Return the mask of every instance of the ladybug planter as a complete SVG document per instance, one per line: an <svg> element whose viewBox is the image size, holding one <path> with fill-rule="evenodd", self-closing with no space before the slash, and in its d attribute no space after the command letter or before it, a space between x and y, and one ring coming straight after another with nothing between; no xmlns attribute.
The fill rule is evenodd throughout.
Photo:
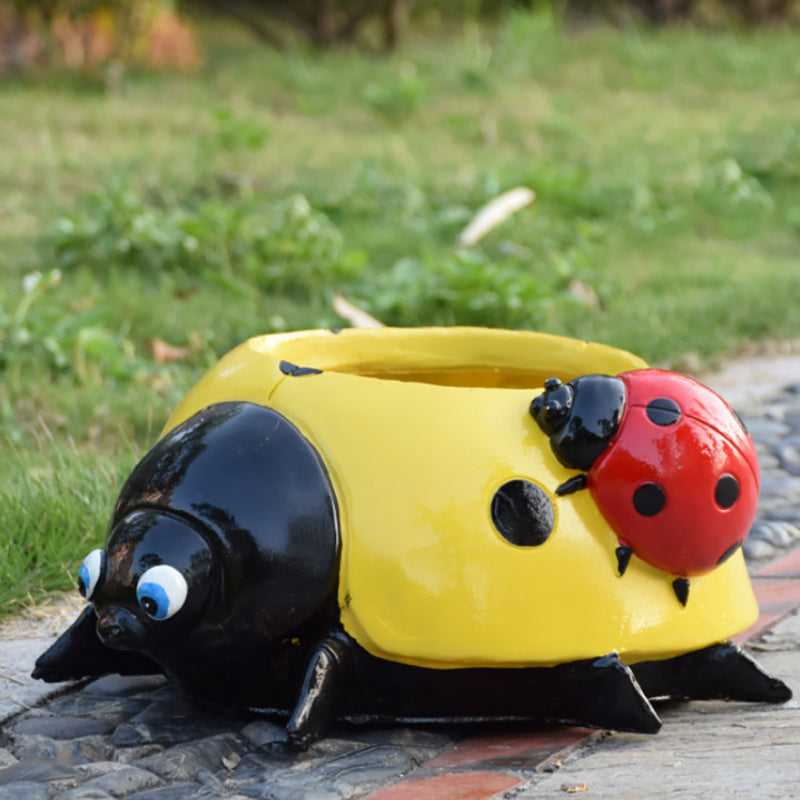
<svg viewBox="0 0 800 800"><path fill-rule="evenodd" d="M37 661L34 676L50 681L117 673L165 672L198 698L221 705L288 712L290 737L302 746L316 739L335 719L404 721L527 718L652 733L661 725L648 697L715 698L781 702L792 694L727 639L750 625L759 613L739 547L753 519L760 478L751 440L724 401L691 379L649 368L631 353L544 334L455 328L315 331L255 338L230 353L198 383L173 414L161 438L130 475L115 506L106 547L89 553L80 570L79 588L90 604L69 630Z"/></svg>

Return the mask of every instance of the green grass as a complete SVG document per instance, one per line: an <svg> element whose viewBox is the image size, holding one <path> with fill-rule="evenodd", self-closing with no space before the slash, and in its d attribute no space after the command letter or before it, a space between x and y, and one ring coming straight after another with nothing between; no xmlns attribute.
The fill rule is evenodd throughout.
<svg viewBox="0 0 800 800"><path fill-rule="evenodd" d="M566 34L549 16L518 14L495 27L416 31L397 55L383 59L353 52L273 54L231 31L214 30L203 73L193 76L132 72L119 95L107 95L100 81L59 75L34 75L0 83L0 413L3 534L7 591L0 603L57 586L102 532L117 481L130 466L132 447L147 448L185 389L221 354L251 334L341 323L330 306L336 290L391 325L472 324L548 330L628 348L657 364L676 364L690 354L708 364L752 340L800 336L800 55L794 31L590 30ZM482 204L516 184L534 188L539 199L467 252L455 246L458 233ZM186 360L167 365L154 362L148 342L156 338L190 349ZM36 444L44 423L54 439ZM572 289L590 287L588 304Z"/></svg>
<svg viewBox="0 0 800 800"><path fill-rule="evenodd" d="M41 451L23 453L11 447L5 453L5 476L0 489L0 500L3 510L4 535L0 540L0 618L43 600L53 591L73 588L76 583L75 562L104 542L105 524L98 508L110 509L119 490L117 474L120 469L133 464L132 452L114 461L107 455L80 453L67 445L60 445L48 439Z"/></svg>

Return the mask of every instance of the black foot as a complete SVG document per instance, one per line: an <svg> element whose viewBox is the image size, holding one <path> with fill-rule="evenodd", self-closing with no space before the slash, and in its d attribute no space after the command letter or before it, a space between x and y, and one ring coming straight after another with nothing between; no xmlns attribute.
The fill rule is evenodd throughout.
<svg viewBox="0 0 800 800"><path fill-rule="evenodd" d="M101 642L96 631L97 617L93 606L88 605L66 632L60 636L52 646L36 660L32 677L47 682L58 682L115 673L123 675L138 675L163 673L162 667L140 652L112 650Z"/></svg>
<svg viewBox="0 0 800 800"><path fill-rule="evenodd" d="M790 688L782 681L763 670L758 663L733 643L724 643L663 661L643 662L633 666L633 670L647 697L669 697L677 699L729 699L754 702L785 702L793 696Z"/></svg>
<svg viewBox="0 0 800 800"><path fill-rule="evenodd" d="M661 727L661 721L648 700L630 668L621 661L615 652L591 662L591 683L586 683L587 694L583 699L586 724L622 731L628 731L640 733L656 733Z"/></svg>
<svg viewBox="0 0 800 800"><path fill-rule="evenodd" d="M321 737L335 720L340 706L346 698L352 674L352 656L353 641L344 633L334 633L319 644L310 660L298 700L287 727L290 742L304 749Z"/></svg>
<svg viewBox="0 0 800 800"><path fill-rule="evenodd" d="M562 496L577 492L586 488L588 481L588 474L580 474L582 475L575 476L567 480L556 489L556 493L558 496Z"/></svg>

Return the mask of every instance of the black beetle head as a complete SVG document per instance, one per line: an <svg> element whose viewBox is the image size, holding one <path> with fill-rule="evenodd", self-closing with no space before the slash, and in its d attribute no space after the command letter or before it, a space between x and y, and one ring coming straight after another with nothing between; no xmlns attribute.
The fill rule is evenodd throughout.
<svg viewBox="0 0 800 800"><path fill-rule="evenodd" d="M105 550L95 550L84 560L79 577L79 588L84 597L93 603L98 617L97 632L103 644L113 649L152 651L164 643L172 643L182 638L193 629L203 612L215 581L214 556L206 541L189 520L155 509L139 509L127 515L113 528Z"/></svg>
<svg viewBox="0 0 800 800"><path fill-rule="evenodd" d="M563 465L573 469L588 471L617 431L625 404L625 384L618 378L605 375L585 375L564 384L557 378L549 378L545 383L543 393L534 398L530 407L530 412L543 432L549 437L554 454Z"/></svg>

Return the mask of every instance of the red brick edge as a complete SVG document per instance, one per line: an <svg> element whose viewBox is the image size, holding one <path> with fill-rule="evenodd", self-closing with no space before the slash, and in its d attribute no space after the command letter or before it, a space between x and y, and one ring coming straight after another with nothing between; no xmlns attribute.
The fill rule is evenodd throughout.
<svg viewBox="0 0 800 800"><path fill-rule="evenodd" d="M365 800L487 800L521 783L521 779L502 770L515 766L542 769L562 759L600 732L578 727L566 727L465 739L428 762L399 782L382 788L369 795ZM741 643L759 634L781 619L800 604L800 547L759 570L751 578L760 610L759 618L750 628L734 637L733 641Z"/></svg>

